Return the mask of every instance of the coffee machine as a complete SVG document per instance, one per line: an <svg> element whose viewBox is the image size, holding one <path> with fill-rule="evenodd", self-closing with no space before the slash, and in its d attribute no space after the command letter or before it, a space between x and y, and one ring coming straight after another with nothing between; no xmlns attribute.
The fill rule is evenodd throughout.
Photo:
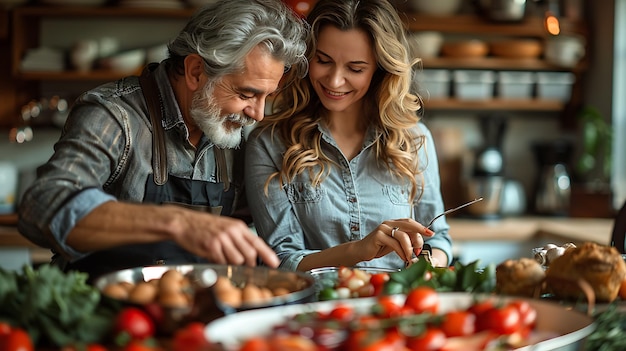
<svg viewBox="0 0 626 351"><path fill-rule="evenodd" d="M569 211L571 192L571 180L569 174L569 164L573 147L572 142L562 139L546 141L535 142L532 146L538 166L538 173L535 185L535 194L534 209L537 214L560 216L568 215Z"/></svg>
<svg viewBox="0 0 626 351"><path fill-rule="evenodd" d="M502 190L505 182L504 175L504 159L502 151L502 143L507 124L505 117L497 115L486 115L480 117L480 126L484 141L482 147L478 149L475 156L472 174L466 185L466 195L468 201L482 196L484 200L467 208L467 211L473 216L481 218L496 218L500 216L500 202Z"/></svg>

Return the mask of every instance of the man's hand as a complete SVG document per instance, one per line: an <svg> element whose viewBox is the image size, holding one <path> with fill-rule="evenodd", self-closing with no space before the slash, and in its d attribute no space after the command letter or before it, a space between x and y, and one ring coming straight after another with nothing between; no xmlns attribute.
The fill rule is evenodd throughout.
<svg viewBox="0 0 626 351"><path fill-rule="evenodd" d="M214 263L255 266L259 257L267 266L275 268L279 265L279 260L274 251L259 237L253 233L242 220L185 210L185 214L181 217L184 221L183 230L175 237L175 241L182 247L189 251Z"/></svg>

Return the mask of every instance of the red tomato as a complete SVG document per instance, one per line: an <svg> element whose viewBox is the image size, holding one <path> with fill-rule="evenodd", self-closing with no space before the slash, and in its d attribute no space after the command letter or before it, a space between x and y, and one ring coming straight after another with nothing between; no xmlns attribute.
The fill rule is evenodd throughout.
<svg viewBox="0 0 626 351"><path fill-rule="evenodd" d="M467 310L472 313L476 316L475 323L475 328L477 332L489 329L488 320L484 316L485 313L494 308L494 304L492 300L487 299L487 300L478 301L470 306Z"/></svg>
<svg viewBox="0 0 626 351"><path fill-rule="evenodd" d="M380 295L377 299L377 304L373 308L373 314L380 317L387 318L399 315L401 310L403 306L397 303L392 296L386 295Z"/></svg>
<svg viewBox="0 0 626 351"><path fill-rule="evenodd" d="M429 327L420 335L415 337L411 337L407 339L406 344L407 348L412 351L436 351L441 349L445 345L446 339L446 335L441 329Z"/></svg>
<svg viewBox="0 0 626 351"><path fill-rule="evenodd" d="M350 307L346 305L338 305L329 312L328 317L329 319L342 321L345 322L351 321L354 317L355 315L354 310Z"/></svg>
<svg viewBox="0 0 626 351"><path fill-rule="evenodd" d="M243 343L239 349L239 351L270 351L270 345L268 341L260 337L255 337L247 340L243 342Z"/></svg>
<svg viewBox="0 0 626 351"><path fill-rule="evenodd" d="M116 334L126 333L133 339L145 339L153 336L155 332L155 326L153 320L141 309L133 307L128 307L120 311L116 318L115 325L114 323Z"/></svg>
<svg viewBox="0 0 626 351"><path fill-rule="evenodd" d="M485 299L485 300L478 301L474 303L469 307L468 306L468 311L473 313L477 316L479 316L483 313L491 309L495 306L493 301L489 299Z"/></svg>
<svg viewBox="0 0 626 351"><path fill-rule="evenodd" d="M173 351L208 351L211 345L204 335L204 324L197 322L193 322L178 330L173 335L172 346Z"/></svg>
<svg viewBox="0 0 626 351"><path fill-rule="evenodd" d="M437 293L433 288L425 286L420 286L410 291L406 297L405 306L412 308L415 313L427 313L436 314L438 310L439 306L439 297Z"/></svg>
<svg viewBox="0 0 626 351"><path fill-rule="evenodd" d="M386 331L381 329L373 330L358 330L351 333L347 341L346 350L357 351L395 351L403 349L405 341L402 335L396 330L392 328L392 329Z"/></svg>
<svg viewBox="0 0 626 351"><path fill-rule="evenodd" d="M441 327L447 337L463 336L472 335L475 331L475 325L476 317L473 313L466 311L450 311L444 315L444 318Z"/></svg>
<svg viewBox="0 0 626 351"><path fill-rule="evenodd" d="M520 323L524 326L534 328L537 318L537 312L531 305L528 301L522 300L515 300L508 303L513 306L518 310L520 317Z"/></svg>
<svg viewBox="0 0 626 351"><path fill-rule="evenodd" d="M11 325L5 322L1 322L0 320L0 337L6 336L10 333L12 329Z"/></svg>
<svg viewBox="0 0 626 351"><path fill-rule="evenodd" d="M87 346L86 351L108 351L108 350L105 346L98 344L90 344L88 345Z"/></svg>
<svg viewBox="0 0 626 351"><path fill-rule="evenodd" d="M65 346L60 350L63 351L108 351L108 349L102 345L98 344L94 344L82 345L82 344L77 346L75 345L71 345Z"/></svg>
<svg viewBox="0 0 626 351"><path fill-rule="evenodd" d="M5 351L33 351L34 347L33 343L28 333L24 329L18 328L10 328L9 333L4 335L0 338L0 350Z"/></svg>
<svg viewBox="0 0 626 351"><path fill-rule="evenodd" d="M388 273L375 273L371 275L370 279L370 283L374 288L374 294L375 296L380 295L385 284L390 278Z"/></svg>
<svg viewBox="0 0 626 351"><path fill-rule="evenodd" d="M121 350L122 351L161 351L161 349L157 347L150 344L146 343L141 340L132 340L124 346Z"/></svg>
<svg viewBox="0 0 626 351"><path fill-rule="evenodd" d="M490 310L484 314L483 318L486 318L489 329L498 334L503 335L509 335L515 333L520 327L520 315L516 307L511 305L506 305L503 307L497 307Z"/></svg>

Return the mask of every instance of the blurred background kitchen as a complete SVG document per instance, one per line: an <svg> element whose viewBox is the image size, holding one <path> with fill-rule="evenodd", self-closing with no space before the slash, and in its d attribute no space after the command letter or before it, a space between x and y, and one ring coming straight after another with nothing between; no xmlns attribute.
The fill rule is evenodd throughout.
<svg viewBox="0 0 626 351"><path fill-rule="evenodd" d="M407 25L416 55L423 58L423 71L419 77L425 102L424 121L434 133L439 154L443 196L448 208L482 195L486 200L449 217L459 260L469 261L479 257L486 261L521 255L549 240L558 243L588 239L608 244L614 216L626 197L626 101L626 67L626 0L393 0ZM15 208L22 193L35 176L35 168L49 158L71 105L79 93L104 82L139 72L146 62L162 60L166 54L165 44L177 32L194 9L213 0L0 0L0 255L0 265L47 260L50 254L35 248L17 235ZM315 0L285 0L304 15Z"/></svg>

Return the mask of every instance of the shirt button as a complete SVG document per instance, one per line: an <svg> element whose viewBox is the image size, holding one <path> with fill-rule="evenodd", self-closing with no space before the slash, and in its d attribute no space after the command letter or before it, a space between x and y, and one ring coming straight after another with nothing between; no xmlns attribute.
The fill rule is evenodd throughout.
<svg viewBox="0 0 626 351"><path fill-rule="evenodd" d="M356 198L353 197L349 199L349 202L353 203L357 202Z"/></svg>
<svg viewBox="0 0 626 351"><path fill-rule="evenodd" d="M358 231L359 230L359 226L352 226L351 229L351 231Z"/></svg>

